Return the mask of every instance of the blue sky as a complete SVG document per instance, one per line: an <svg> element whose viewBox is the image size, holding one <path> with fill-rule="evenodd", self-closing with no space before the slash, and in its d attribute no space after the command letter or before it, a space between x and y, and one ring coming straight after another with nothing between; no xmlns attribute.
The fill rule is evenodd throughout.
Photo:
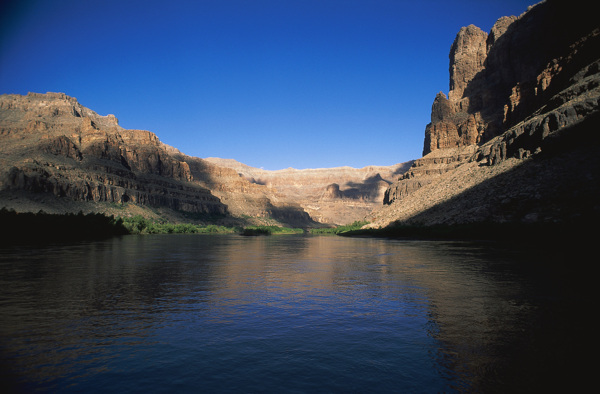
<svg viewBox="0 0 600 394"><path fill-rule="evenodd" d="M0 93L63 92L102 115L115 114L123 128L152 130L164 142L191 156L232 158L249 165L273 170L291 167L300 169L345 166L390 165L421 157L425 126L429 123L431 106L437 92L448 92L448 53L458 29L472 23L488 32L500 16L522 14L534 1L510 0L417 1L389 0L232 0L166 1L10 0L0 6Z"/></svg>

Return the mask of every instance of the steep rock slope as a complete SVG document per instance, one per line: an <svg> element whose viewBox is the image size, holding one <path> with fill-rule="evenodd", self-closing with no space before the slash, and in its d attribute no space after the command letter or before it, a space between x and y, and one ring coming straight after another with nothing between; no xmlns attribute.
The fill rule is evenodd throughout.
<svg viewBox="0 0 600 394"><path fill-rule="evenodd" d="M373 227L387 226L394 222L428 224L478 222L548 222L565 221L598 213L598 145L600 82L600 24L587 3L546 1L531 7L519 17L501 17L488 35L473 25L460 29L450 50L450 91L447 98L442 92L437 95L432 106L431 123L426 127L423 156L386 191L383 208L372 214Z"/></svg>

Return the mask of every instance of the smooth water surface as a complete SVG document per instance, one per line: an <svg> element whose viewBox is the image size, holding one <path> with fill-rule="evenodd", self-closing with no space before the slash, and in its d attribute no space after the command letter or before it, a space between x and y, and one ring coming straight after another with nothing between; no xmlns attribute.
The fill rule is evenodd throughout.
<svg viewBox="0 0 600 394"><path fill-rule="evenodd" d="M102 241L38 246L11 246L0 249L0 351L3 382L15 392L265 392L484 392L534 388L552 381L558 371L563 374L572 354L571 294L564 277L544 268L541 256L525 254L496 245L455 242L411 241L314 236L245 237L232 235L151 235L122 237Z"/></svg>

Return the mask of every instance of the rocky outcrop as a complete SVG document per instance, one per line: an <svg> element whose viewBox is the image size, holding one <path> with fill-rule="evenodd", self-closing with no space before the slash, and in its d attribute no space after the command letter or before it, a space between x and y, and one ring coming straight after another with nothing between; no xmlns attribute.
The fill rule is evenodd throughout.
<svg viewBox="0 0 600 394"><path fill-rule="evenodd" d="M383 203L387 205L403 198L422 187L432 182L439 176L458 167L466 161L470 160L474 157L476 150L474 144L467 147L437 150L419 159L415 160L409 170L400 176L397 181L388 187L384 193L384 198Z"/></svg>
<svg viewBox="0 0 600 394"><path fill-rule="evenodd" d="M549 0L532 7L519 17L503 17L498 20L489 34L472 25L462 28L457 35L450 49L450 89L447 97L440 92L434 101L431 122L427 127L423 155L436 150L484 143L519 123L546 104L568 84L570 79L597 58L598 26L597 20L575 3Z"/></svg>
<svg viewBox="0 0 600 394"><path fill-rule="evenodd" d="M571 201L583 211L596 211L596 206L573 195L572 188L580 181L589 180L582 188L597 194L597 189L589 187L589 181L598 183L597 161L591 147L596 148L600 91L600 24L586 4L548 0L531 7L519 17L501 17L488 34L473 25L460 29L450 50L450 90L448 95L439 92L432 106L431 123L426 127L423 154L403 176L385 192L385 207L372 215L375 228L397 222L429 224L443 222L455 223L477 221L565 221L567 209L557 209L556 195L561 194L563 203ZM487 196L484 200L473 191L477 190ZM543 172L539 166L541 162L546 163ZM506 189L502 192L496 181Z"/></svg>

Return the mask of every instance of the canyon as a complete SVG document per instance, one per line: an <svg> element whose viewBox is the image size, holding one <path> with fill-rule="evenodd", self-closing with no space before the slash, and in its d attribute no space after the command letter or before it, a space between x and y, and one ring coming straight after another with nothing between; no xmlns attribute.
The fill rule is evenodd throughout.
<svg viewBox="0 0 600 394"><path fill-rule="evenodd" d="M555 223L582 220L595 221L600 211L600 165L598 149L600 82L600 25L594 14L579 3L546 0L534 5L521 15L500 17L488 34L472 24L459 30L449 52L449 94L439 92L432 102L431 123L425 126L423 157L390 166L377 166L268 171L251 167L232 159L191 157L165 144L151 131L123 129L114 115L102 116L80 104L76 99L62 93L7 94L0 96L0 206L19 211L74 212L99 212L119 216L140 215L161 220L232 225L261 224L309 228L349 224L358 221L368 221L367 228L383 228L409 224L428 225L478 223Z"/></svg>

